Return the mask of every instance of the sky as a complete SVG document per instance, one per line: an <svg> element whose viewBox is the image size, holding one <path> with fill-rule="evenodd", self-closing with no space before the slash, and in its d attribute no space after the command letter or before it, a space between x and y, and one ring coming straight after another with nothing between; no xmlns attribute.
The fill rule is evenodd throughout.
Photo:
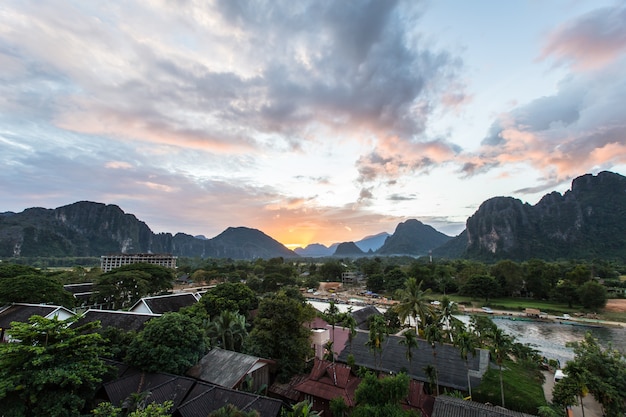
<svg viewBox="0 0 626 417"><path fill-rule="evenodd" d="M55 208L84 200L116 205L145 222L154 231L215 237L229 227L255 227L288 247L355 241L382 232L392 233L400 222L415 218L453 237L486 199L507 195L535 205L549 191L566 192L576 176L608 170L626 175L626 6L622 1L544 0L440 0L266 1L152 0L132 1L4 0L0 4L0 212L20 212L29 207Z"/></svg>

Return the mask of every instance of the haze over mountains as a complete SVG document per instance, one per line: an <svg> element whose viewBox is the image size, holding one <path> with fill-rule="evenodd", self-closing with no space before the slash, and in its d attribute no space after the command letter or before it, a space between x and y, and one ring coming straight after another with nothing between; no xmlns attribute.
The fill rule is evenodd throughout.
<svg viewBox="0 0 626 417"><path fill-rule="evenodd" d="M399 224L393 234L383 233L367 237L357 242L343 242L329 246L314 244L292 251L259 230L243 227L230 227L214 238L196 237L182 233L153 233L148 225L114 205L83 201L54 209L30 208L18 213L0 213L0 257L57 257L98 256L111 253L168 253L184 257L206 257L239 259L336 256L351 257L374 255L379 256L403 255L422 256L432 253L435 257L472 258L485 260L542 258L550 260L595 258L626 259L626 177L612 172L602 172L595 176L588 174L575 179L570 190L563 194L555 192L546 195L534 207L511 197L495 197L483 202L477 211L467 220L466 228L459 236L450 237L415 219L410 219Z"/></svg>

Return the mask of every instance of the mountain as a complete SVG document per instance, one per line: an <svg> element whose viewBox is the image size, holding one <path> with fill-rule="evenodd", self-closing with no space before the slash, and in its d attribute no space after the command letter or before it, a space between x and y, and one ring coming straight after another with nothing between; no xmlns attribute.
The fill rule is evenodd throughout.
<svg viewBox="0 0 626 417"><path fill-rule="evenodd" d="M298 257L295 253L289 250L281 244L258 230L241 227L228 229L212 239L196 238L187 234L153 233L148 226L133 215L124 213L118 206L83 201L54 209L30 208L20 213L0 213L0 256L5 257L21 256L28 257L82 257L99 256L111 253L170 253L176 256L245 259L285 257Z"/></svg>
<svg viewBox="0 0 626 417"><path fill-rule="evenodd" d="M335 251L334 256L349 256L347 257L356 256L363 256L364 252L353 242L345 242L338 245Z"/></svg>
<svg viewBox="0 0 626 417"><path fill-rule="evenodd" d="M462 257L486 260L512 259L519 260L538 258L549 260L566 259L626 259L626 177L612 172L600 172L596 176L589 174L573 179L571 188L562 195L557 192L548 193L534 206L510 197L496 197L485 201L467 221L466 231L433 252L437 256Z"/></svg>
<svg viewBox="0 0 626 417"><path fill-rule="evenodd" d="M335 246L327 247L324 244L314 243L308 245L304 248L297 248L293 251L300 256L305 257L325 257L333 255L338 244L333 245Z"/></svg>
<svg viewBox="0 0 626 417"><path fill-rule="evenodd" d="M328 247L322 244L316 243L307 245L305 248L298 248L294 249L295 253L303 257L327 257L335 255L338 248L341 243L335 243ZM386 232L382 232L375 235L368 236L353 243L364 253L373 253L383 245L386 238L390 235Z"/></svg>
<svg viewBox="0 0 626 417"><path fill-rule="evenodd" d="M436 230L432 227L414 219L411 219L399 224L393 234L386 239L382 247L376 251L376 255L403 255L420 256L428 254L429 251L442 245L452 238Z"/></svg>
<svg viewBox="0 0 626 417"><path fill-rule="evenodd" d="M381 248L385 242L385 240L391 235L387 232L383 232L372 236L368 236L364 238L359 241L355 242L356 246L364 252L368 252L370 251L374 252Z"/></svg>

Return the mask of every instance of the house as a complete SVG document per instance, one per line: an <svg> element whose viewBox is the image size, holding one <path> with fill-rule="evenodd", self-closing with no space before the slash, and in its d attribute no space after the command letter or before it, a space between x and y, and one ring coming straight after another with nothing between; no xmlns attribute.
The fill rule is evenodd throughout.
<svg viewBox="0 0 626 417"><path fill-rule="evenodd" d="M27 323L32 316L37 315L49 319L57 318L59 320L66 320L76 315L67 308L61 306L41 304L15 303L10 305L0 308L0 342L5 342L9 341L8 335L6 334L6 330L10 329L12 322L20 322Z"/></svg>
<svg viewBox="0 0 626 417"><path fill-rule="evenodd" d="M158 314L142 313L113 310L90 309L83 313L74 325L79 326L89 322L100 321L102 330L111 327L113 327L125 331L133 331L138 332L142 330L146 322L154 318L159 316Z"/></svg>
<svg viewBox="0 0 626 417"><path fill-rule="evenodd" d="M375 306L369 305L365 307L356 311L352 312L352 315L356 322L358 329L365 330L369 330L369 318L374 315L383 315Z"/></svg>
<svg viewBox="0 0 626 417"><path fill-rule="evenodd" d="M469 401L444 395L440 395L435 398L433 410L431 417L536 417L532 415L520 412L509 410L499 406L495 406L472 401Z"/></svg>
<svg viewBox="0 0 626 417"><path fill-rule="evenodd" d="M413 379L428 383L429 379L423 369L429 366L435 366L432 345L425 340L417 339L418 347L413 349L413 357L410 363L406 357L406 347L399 343L404 337L389 335L384 339L381 358L375 357L366 344L370 335L365 332L358 332L352 343L352 352L357 365L382 372L394 374L404 371ZM468 376L472 387L478 386L489 365L489 352L482 349L476 349L476 356L468 355L467 367L457 348L448 344L436 344L436 366L438 370L440 386L463 391L468 391ZM337 360L346 364L349 350L344 348Z"/></svg>
<svg viewBox="0 0 626 417"><path fill-rule="evenodd" d="M73 295L76 300L76 305L79 307L86 307L91 305L91 299L94 292L94 283L79 283L77 284L69 284L63 285L64 290L65 290L73 294Z"/></svg>
<svg viewBox="0 0 626 417"><path fill-rule="evenodd" d="M130 309L130 311L138 313L156 314L161 315L168 312L178 312L181 308L191 306L199 301L200 297L197 293L175 293L164 295L145 297L136 302Z"/></svg>
<svg viewBox="0 0 626 417"><path fill-rule="evenodd" d="M361 381L352 371L350 367L344 364L322 360L316 358L309 377L292 388L301 394L298 401L309 400L312 404L312 409L323 412L323 416L332 415L330 409L330 401L335 398L340 397L343 399L345 404L352 408L355 404L355 391Z"/></svg>
<svg viewBox="0 0 626 417"><path fill-rule="evenodd" d="M210 413L228 404L233 404L243 411L249 411L256 410L261 417L279 417L282 406L282 401L254 394L229 389L188 377L162 373L152 373L142 372L136 369L120 366L118 377L105 383L98 393L98 401L108 401L119 407L124 407L134 395L145 393L147 403L162 403L166 401L173 401L172 415L176 417L205 417Z"/></svg>
<svg viewBox="0 0 626 417"><path fill-rule="evenodd" d="M294 401L300 401L307 400L311 402L313 410L320 411L324 416L331 415L330 402L335 398L340 397L348 407L352 408L356 405L355 398L355 392L362 380L354 374L349 366L341 363L315 359L310 375L294 384L292 390L300 394ZM400 403L405 410L414 410L425 416L430 416L433 406L434 398L425 392L423 382L410 380L408 396ZM380 376L384 378L385 374Z"/></svg>
<svg viewBox="0 0 626 417"><path fill-rule="evenodd" d="M248 389L256 392L268 388L270 383L270 368L274 362L270 360L219 348L213 348L210 352L205 355L200 361L186 372L186 375L197 379L227 388L234 389L240 389L245 384L251 384Z"/></svg>

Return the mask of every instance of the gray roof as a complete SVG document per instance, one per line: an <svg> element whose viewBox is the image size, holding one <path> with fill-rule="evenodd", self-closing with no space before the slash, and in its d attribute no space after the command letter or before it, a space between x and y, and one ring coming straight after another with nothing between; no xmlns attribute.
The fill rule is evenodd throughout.
<svg viewBox="0 0 626 417"><path fill-rule="evenodd" d="M432 417L534 417L533 415L527 414L521 412L509 410L498 406L489 405L477 402L465 400L444 395L436 397L433 410Z"/></svg>
<svg viewBox="0 0 626 417"><path fill-rule="evenodd" d="M53 305L16 303L6 307L0 311L0 328L10 328L10 322L18 322L27 323L30 317L36 315L45 317L61 309L65 310L68 314L75 314L64 307Z"/></svg>
<svg viewBox="0 0 626 417"><path fill-rule="evenodd" d="M126 331L138 331L142 330L146 322L155 317L159 317L159 315L153 314L138 313L122 311L91 309L84 313L82 317L74 325L79 326L89 322L100 321L102 329L109 327L112 327Z"/></svg>
<svg viewBox="0 0 626 417"><path fill-rule="evenodd" d="M255 410L259 412L260 417L275 417L279 416L282 405L282 401L240 391L230 390L207 383L197 382L193 389L187 396L186 401L179 406L173 415L176 417L204 417L210 413L230 404L245 412Z"/></svg>
<svg viewBox="0 0 626 417"><path fill-rule="evenodd" d="M399 343L404 337L390 335L385 338L382 354L382 370L377 367L378 355L375 363L374 353L364 344L368 341L369 333L365 332L358 332L352 343L352 352L354 356L356 365L386 372L398 373L405 370L408 375L414 379L425 382L429 382L424 370L427 365L435 365L432 346L425 340L418 339L418 349L412 349L412 359L410 363L406 357L406 347ZM466 365L457 348L447 344L436 344L436 365L438 372L440 386L467 391L468 387ZM479 384L480 378L477 373L483 374L488 362L488 351L478 350L476 356L468 355L468 364L472 376L471 385L475 386ZM350 346L348 343L337 359L342 362L347 362L347 358L350 353ZM481 355L483 367L481 367Z"/></svg>
<svg viewBox="0 0 626 417"><path fill-rule="evenodd" d="M353 312L352 315L356 322L356 327L360 329L367 330L369 329L368 318L373 315L383 315L375 306L369 305Z"/></svg>
<svg viewBox="0 0 626 417"><path fill-rule="evenodd" d="M204 381L228 388L234 388L241 382L252 368L259 362L265 362L267 361L250 355L217 348L213 348L210 352L205 355L200 361L186 372L187 375Z"/></svg>
<svg viewBox="0 0 626 417"><path fill-rule="evenodd" d="M177 293L175 294L170 294L150 297L146 297L138 301L135 305L143 301L152 313L157 314L163 314L169 312L178 312L181 308L191 306L198 302L198 299L194 293ZM131 310L135 307L133 306Z"/></svg>
<svg viewBox="0 0 626 417"><path fill-rule="evenodd" d="M282 405L282 401L258 395L229 389L203 382L187 377L162 373L155 373L139 372L133 368L124 369L122 376L115 380L105 383L103 387L107 399L113 404L118 406L133 393L150 392L148 402L162 403L170 399L174 403L172 415L176 417L205 417L210 413L228 404L236 405L240 410L246 411L257 410L261 417L279 417Z"/></svg>

